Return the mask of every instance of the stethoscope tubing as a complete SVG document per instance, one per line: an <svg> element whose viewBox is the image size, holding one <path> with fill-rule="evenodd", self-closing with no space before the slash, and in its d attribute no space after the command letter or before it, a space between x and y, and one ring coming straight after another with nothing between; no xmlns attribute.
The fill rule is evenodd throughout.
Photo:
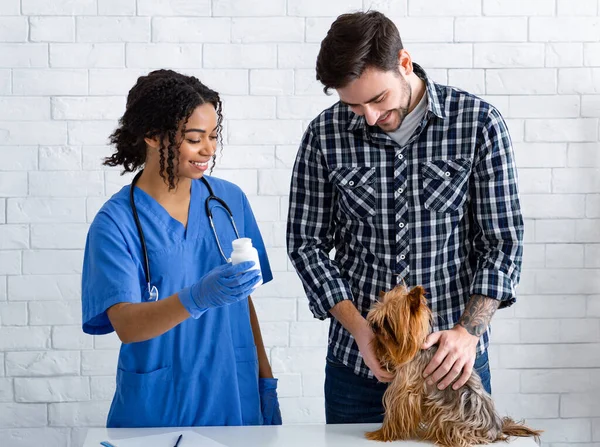
<svg viewBox="0 0 600 447"><path fill-rule="evenodd" d="M159 293L156 286L152 286L149 264L149 258L145 239L134 198L134 193L135 185L144 171L140 170L132 180L130 188L130 204L134 220L140 240L143 260L143 266L149 294L149 301L154 301L158 300ZM223 258L226 262L230 262L223 250L215 228L210 202L212 200L216 201L226 210L237 238L240 238L240 236L231 210L224 200L214 195L214 193L207 179L204 176L200 179L208 189L209 195L205 201L205 212L207 216L220 253Z"/></svg>

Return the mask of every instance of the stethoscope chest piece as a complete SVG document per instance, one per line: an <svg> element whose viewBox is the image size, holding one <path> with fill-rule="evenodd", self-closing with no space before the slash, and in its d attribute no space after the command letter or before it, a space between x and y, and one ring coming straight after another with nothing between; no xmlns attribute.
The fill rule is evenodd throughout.
<svg viewBox="0 0 600 447"><path fill-rule="evenodd" d="M155 286L150 286L150 284L150 283L147 284L151 287L149 289L149 301L157 301L159 297L159 293L157 287Z"/></svg>

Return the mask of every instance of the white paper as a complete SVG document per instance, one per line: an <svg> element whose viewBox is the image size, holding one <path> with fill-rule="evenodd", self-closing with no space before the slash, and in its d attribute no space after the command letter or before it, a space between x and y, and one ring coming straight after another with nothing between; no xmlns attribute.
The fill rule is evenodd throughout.
<svg viewBox="0 0 600 447"><path fill-rule="evenodd" d="M116 447L173 447L175 444L179 435L183 434L182 438L177 447L227 447L218 442L192 431L175 431L169 433L155 434L144 436L128 438L106 440Z"/></svg>

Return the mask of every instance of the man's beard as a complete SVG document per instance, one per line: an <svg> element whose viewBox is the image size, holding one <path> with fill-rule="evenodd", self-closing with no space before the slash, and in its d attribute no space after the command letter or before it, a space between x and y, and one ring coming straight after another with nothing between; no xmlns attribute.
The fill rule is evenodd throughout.
<svg viewBox="0 0 600 447"><path fill-rule="evenodd" d="M401 97L408 97L404 105L401 105L396 109L391 112L397 112L399 120L397 127L391 131L397 131L408 114L412 98L412 88L410 84L399 74L399 78L401 86Z"/></svg>

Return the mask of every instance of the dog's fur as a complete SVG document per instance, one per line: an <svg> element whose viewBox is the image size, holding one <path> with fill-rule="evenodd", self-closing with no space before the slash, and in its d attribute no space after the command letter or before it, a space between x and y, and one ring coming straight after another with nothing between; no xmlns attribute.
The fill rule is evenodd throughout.
<svg viewBox="0 0 600 447"><path fill-rule="evenodd" d="M365 434L369 440L385 441L415 439L427 440L442 446L455 447L465 447L478 444L487 444L517 436L521 437L532 436L538 441L541 431L533 430L507 417L501 418L496 411L491 397L485 390L478 374L473 372L467 383L458 390L453 390L450 385L444 390L437 389L437 385L427 385L422 373L437 349L422 350L421 346L430 332L431 324L431 312L427 305L424 288L418 286L409 291L406 286L402 285L382 295L382 300L374 305L366 318L375 332L375 351L384 368L396 375L383 396L385 412L383 426L378 430Z"/></svg>

